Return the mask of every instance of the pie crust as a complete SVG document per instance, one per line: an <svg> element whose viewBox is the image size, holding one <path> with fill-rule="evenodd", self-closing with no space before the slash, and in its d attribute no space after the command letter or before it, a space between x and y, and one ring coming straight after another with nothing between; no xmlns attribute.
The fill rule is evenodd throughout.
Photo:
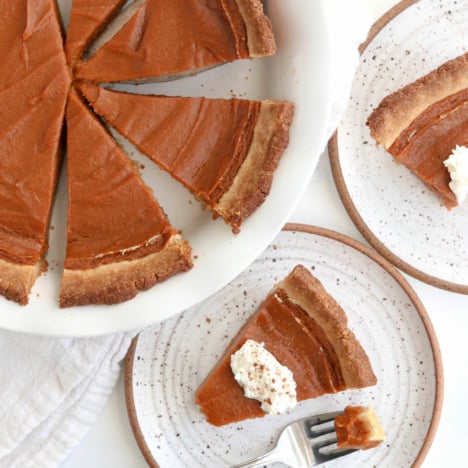
<svg viewBox="0 0 468 468"><path fill-rule="evenodd" d="M99 115L155 163L190 190L216 217L221 216L237 234L244 220L258 208L269 194L275 170L289 140L289 128L293 120L294 107L291 103L274 101L252 101L236 99L215 99L142 95L113 91L89 83L83 82L76 85Z"/></svg>
<svg viewBox="0 0 468 468"><path fill-rule="evenodd" d="M448 210L458 205L457 200L449 185L451 178L444 162L450 155L457 145L468 146L468 52L445 63L435 70L384 98L368 118L367 123L372 137L388 151L399 162L403 164L424 182L440 199Z"/></svg>
<svg viewBox="0 0 468 468"><path fill-rule="evenodd" d="M59 302L61 307L89 304L112 304L127 300L135 296L139 290L147 289L177 273L188 270L192 266L190 246L170 224L151 191L143 182L134 165L76 92L71 90L67 106L68 187L69 195L67 233L67 248Z"/></svg>
<svg viewBox="0 0 468 468"><path fill-rule="evenodd" d="M285 279L278 284L232 340L218 362L196 391L195 400L209 423L219 426L246 419L265 416L258 401L245 397L242 389L235 380L230 367L230 357L249 339L259 342L283 365L291 370L296 381L297 401L318 397L326 393L334 393L352 388L359 388L374 385L376 381L369 359L353 332L348 327L345 312L325 290L319 281L303 265L297 265Z"/></svg>
<svg viewBox="0 0 468 468"><path fill-rule="evenodd" d="M343 414L336 417L334 422L336 431L338 447L342 449L359 449L366 450L375 447L385 440L385 433L372 407L356 406L347 406Z"/></svg>
<svg viewBox="0 0 468 468"><path fill-rule="evenodd" d="M0 178L0 210L2 214L0 222L0 294L21 304L27 304L31 289L37 277L47 267L44 258L47 251L48 228L56 187L61 155L61 136L66 98L70 82L70 77L63 50L63 41L56 3L52 0L29 0L20 2L14 2L0 15L0 53L2 57L0 80L0 144L2 148Z"/></svg>
<svg viewBox="0 0 468 468"><path fill-rule="evenodd" d="M75 77L79 79L100 82L166 80L188 75L234 60L272 55L276 51L276 47L270 21L263 13L263 6L261 0L218 0L207 3L199 0L148 0L141 4L131 18L106 42L87 60L77 64Z"/></svg>
<svg viewBox="0 0 468 468"><path fill-rule="evenodd" d="M431 106L447 97L455 94L468 88L468 52L443 64L435 70L391 94L384 98L375 110L370 115L367 122L373 137L378 143L383 145L388 151L397 138L418 116Z"/></svg>
<svg viewBox="0 0 468 468"><path fill-rule="evenodd" d="M62 155L60 143L67 97L69 92L69 107L79 108L87 125L80 127L83 133L79 139L73 124L67 118L69 202L66 257L59 302L62 307L95 303L116 303L133 297L138 291L192 267L190 246L171 225L163 211L136 171L127 171L132 164L76 93L79 77L99 81L161 78L170 79L234 60L272 55L276 49L270 21L264 14L261 0L214 0L207 3L200 0L137 0L125 9L125 0L74 0L67 35L64 42L56 2L52 0L26 0L14 3L4 13L0 22L0 51L4 73L0 75L0 121L3 131L0 141L6 149L0 177L0 207L4 206L5 222L0 222L0 294L25 305L36 277L46 269L47 232ZM233 125L233 146L228 144L218 162L210 152L206 159L208 170L202 165L169 172L191 190L213 213L214 217L221 216L237 233L241 224L264 200L269 193L274 171L287 144L293 113L293 104L268 101L260 102L234 100L215 100L218 106L241 108L240 126ZM100 215L92 198L94 193L107 187L106 177L116 166L104 163L98 172L102 175L94 187L83 178L77 185L78 171L69 164L78 154L83 165L111 155L132 181L134 193L139 193L142 206L151 213L143 220L131 217L137 214L125 208L124 198L113 201L117 204ZM191 184L183 176L192 170L204 173L205 184ZM124 214L128 217L120 227L110 221L113 215ZM106 42L101 38L111 31L115 35ZM100 138L102 147L92 146ZM127 232L137 233L135 241ZM115 237L107 237L115 227ZM119 194L111 186L109 193Z"/></svg>

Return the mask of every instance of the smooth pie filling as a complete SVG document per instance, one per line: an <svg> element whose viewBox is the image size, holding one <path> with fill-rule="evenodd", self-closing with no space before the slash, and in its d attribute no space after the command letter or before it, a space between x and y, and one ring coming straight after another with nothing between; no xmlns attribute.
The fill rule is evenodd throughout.
<svg viewBox="0 0 468 468"><path fill-rule="evenodd" d="M243 221L264 201L270 190L274 172L289 140L289 128L292 122L294 106L288 102L153 96L111 91L98 86L82 82L78 86L97 114L101 116L155 163L186 187L213 212L214 216L221 216L237 233Z"/></svg>
<svg viewBox="0 0 468 468"><path fill-rule="evenodd" d="M181 75L195 72L238 59L270 55L275 52L276 48L269 19L264 15L261 0L228 0L207 2L199 0L146 0L127 23L87 61L77 65L75 78L97 82L132 81L159 77L163 79L174 78Z"/></svg>
<svg viewBox="0 0 468 468"><path fill-rule="evenodd" d="M161 208L107 133L76 94L77 75L85 70L91 80L100 81L107 72L116 73L111 79L172 78L240 58L262 57L276 52L269 19L264 15L261 0L137 0L124 9L125 0L73 0L65 50L56 2L52 0L0 1L3 13L0 19L0 52L4 74L0 72L0 167L0 210L4 213L0 222L0 294L23 304L27 303L32 284L45 266L44 255L47 249L47 231L61 158L60 147L65 105L72 78L75 79L69 102L67 121L69 204L67 234L67 249L60 301L61 306L120 302L178 272L191 268L190 246L170 224ZM157 144L168 150L158 162L213 210L214 216L222 216L237 233L241 222L260 205L268 194L274 170L287 142L294 107L289 103L207 100L193 100L179 100L166 117L176 123L193 158L180 145L179 133L170 133L171 141L159 131ZM86 49L91 58L88 62L79 61ZM103 31L114 35L105 43ZM218 156L206 151L211 143ZM146 134L135 127L136 138ZM130 103L129 114L139 112ZM193 134L185 136L186 124ZM146 124L154 117L146 115Z"/></svg>
<svg viewBox="0 0 468 468"><path fill-rule="evenodd" d="M432 72L386 97L368 118L367 124L375 140L380 143L394 156L396 161L401 162L425 183L441 200L448 210L458 205L458 200L449 185L451 179L444 162L457 145L468 145L468 52L444 64Z"/></svg>
<svg viewBox="0 0 468 468"><path fill-rule="evenodd" d="M83 54L98 35L109 23L118 12L121 7L125 4L126 0L73 0L71 9L70 20L67 31L65 46L65 50L69 66L73 69L74 65L82 58Z"/></svg>
<svg viewBox="0 0 468 468"><path fill-rule="evenodd" d="M60 299L61 306L103 303L116 303L133 297L139 290L146 289L176 273L187 270L192 266L189 246L171 225L150 190L143 182L135 167L76 92L72 90L70 94L67 107L68 186L69 194L67 233L67 247Z"/></svg>
<svg viewBox="0 0 468 468"><path fill-rule="evenodd" d="M231 357L248 339L264 344L265 348L274 356L276 360L291 371L296 385L297 401L315 398L326 393L335 393L350 388L359 388L376 384L376 379L368 358L352 331L348 328L346 315L336 302L331 298L317 279L313 277L309 271L299 265L273 291L265 300L254 315L247 321L227 348L217 364L198 388L195 399L210 424L219 426L250 418L260 417L265 415L258 401L245 397L243 389L236 381L230 366Z"/></svg>
<svg viewBox="0 0 468 468"><path fill-rule="evenodd" d="M30 290L36 278L45 267L45 259L50 213L54 197L61 154L60 142L66 98L70 82L70 78L63 51L63 42L55 2L51 0L31 0L18 2L1 2L2 10L0 17L0 53L2 57L0 79L0 261L1 268L0 283L0 294L23 304L27 303Z"/></svg>

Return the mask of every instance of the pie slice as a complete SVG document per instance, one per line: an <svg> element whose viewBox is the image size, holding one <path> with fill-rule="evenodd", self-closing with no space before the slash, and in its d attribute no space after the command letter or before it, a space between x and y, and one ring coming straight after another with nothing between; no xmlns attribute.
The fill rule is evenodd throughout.
<svg viewBox="0 0 468 468"><path fill-rule="evenodd" d="M47 267L44 258L46 252L49 222L61 156L60 143L65 105L70 79L63 49L63 42L55 2L51 0L31 0L19 2L0 2L0 50L5 53L0 64L0 270L0 294L21 304L27 304L31 288L36 278ZM5 46L3 40L7 40L7 50L3 50Z"/></svg>
<svg viewBox="0 0 468 468"><path fill-rule="evenodd" d="M269 193L275 169L289 139L289 128L292 122L294 107L289 102L210 99L201 98L153 96L111 91L88 83L82 83L78 86L96 112L114 127L143 153L186 187L213 212L214 217L221 216L237 234L244 219L254 212L263 202Z"/></svg>
<svg viewBox="0 0 468 468"><path fill-rule="evenodd" d="M347 406L343 414L336 417L334 422L336 431L338 447L344 449L362 449L364 450L375 447L385 440L385 433L381 425L373 408L361 406Z"/></svg>
<svg viewBox="0 0 468 468"><path fill-rule="evenodd" d="M171 225L150 190L143 182L135 167L76 92L72 90L69 95L66 113L68 150L67 157L69 201L68 212L66 256L59 301L61 307L89 304L110 304L125 301L135 296L139 290L147 289L175 274L192 268L190 246Z"/></svg>
<svg viewBox="0 0 468 468"><path fill-rule="evenodd" d="M70 18L67 31L65 46L65 50L68 62L71 68L81 59L83 54L99 34L109 23L119 11L127 0L73 0L71 10Z"/></svg>
<svg viewBox="0 0 468 468"><path fill-rule="evenodd" d="M347 389L364 387L376 384L376 379L368 357L352 331L348 327L345 313L335 300L327 293L319 281L303 265L298 265L284 280L279 283L233 339L216 365L196 391L195 400L210 423L219 426L256 417L260 417L266 414L260 407L259 401L246 397L241 387L236 381L230 366L231 356L249 340L264 344L264 348L292 372L296 385L297 401L314 398L327 393L336 393Z"/></svg>
<svg viewBox="0 0 468 468"><path fill-rule="evenodd" d="M147 0L137 10L127 23L87 61L77 65L75 78L101 82L128 81L154 79L169 79L186 74L191 74L232 60L272 55L276 49L269 19L264 15L261 0L171 0Z"/></svg>
<svg viewBox="0 0 468 468"><path fill-rule="evenodd" d="M449 185L451 177L444 163L456 146L468 146L468 53L445 63L435 70L384 98L377 108L372 112L367 121L372 137L399 161L408 168L438 195L443 204L449 209L457 206L457 200Z"/></svg>

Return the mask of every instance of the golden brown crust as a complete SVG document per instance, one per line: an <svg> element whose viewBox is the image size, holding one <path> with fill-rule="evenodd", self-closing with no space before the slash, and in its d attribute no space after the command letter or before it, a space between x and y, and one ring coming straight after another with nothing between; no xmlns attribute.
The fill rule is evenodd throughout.
<svg viewBox="0 0 468 468"><path fill-rule="evenodd" d="M30 291L36 279L42 271L43 261L39 261L36 265L14 264L0 258L0 270L2 273L0 276L0 294L4 296L8 299L17 302L22 305L24 305L28 303Z"/></svg>
<svg viewBox="0 0 468 468"><path fill-rule="evenodd" d="M260 0L236 0L240 12L245 24L247 32L247 43L250 57L259 57L273 55L276 51L276 45L273 34L271 23L268 17L264 15L263 6Z"/></svg>
<svg viewBox="0 0 468 468"><path fill-rule="evenodd" d="M366 122L374 139L388 149L406 127L426 109L437 102L468 87L468 52L443 64L435 70L389 95L383 99L379 105L372 113Z"/></svg>
<svg viewBox="0 0 468 468"><path fill-rule="evenodd" d="M290 300L298 305L312 317L325 332L329 340L333 344L340 363L341 371L347 388L357 388L374 385L377 381L368 357L354 334L348 327L346 314L340 306L326 291L320 281L316 278L302 265L299 265L277 286L284 290Z"/></svg>
<svg viewBox="0 0 468 468"><path fill-rule="evenodd" d="M336 302L327 294L318 280L301 265L297 265L286 278L275 286L255 312L244 324L231 341L218 361L197 389L194 402L199 405L208 422L217 426L265 415L257 400L245 397L242 387L235 381L230 364L231 355L249 339L264 343L266 349L272 353L281 364L287 366L293 374L296 382L297 401L316 398L327 393L335 393L349 389L369 386L376 384L376 379L367 356L354 335L348 328L346 315Z"/></svg>
<svg viewBox="0 0 468 468"><path fill-rule="evenodd" d="M294 105L287 102L263 101L251 144L247 155L230 188L222 197L214 209L225 221L231 224L235 233L239 232L239 228L245 218L255 211L264 201L270 191L274 172L283 153L289 142L289 130L294 114Z"/></svg>
<svg viewBox="0 0 468 468"><path fill-rule="evenodd" d="M175 274L189 270L192 266L190 245L178 235L174 235L162 251L150 254L138 259L112 263L85 270L75 270L65 269L63 274L61 290L59 300L60 307L66 307L90 304L116 304L132 298L141 290L145 290Z"/></svg>

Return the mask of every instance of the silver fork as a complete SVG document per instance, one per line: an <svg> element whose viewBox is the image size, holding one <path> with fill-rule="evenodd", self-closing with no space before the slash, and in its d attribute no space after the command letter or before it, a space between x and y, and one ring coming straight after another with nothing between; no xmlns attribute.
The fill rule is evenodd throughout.
<svg viewBox="0 0 468 468"><path fill-rule="evenodd" d="M281 433L273 450L261 456L235 466L232 468L251 468L263 466L276 462L281 462L293 468L308 468L354 452L354 449L338 449L336 445L337 440L334 425L334 418L343 412L332 412L301 419L294 422L285 427Z"/></svg>

